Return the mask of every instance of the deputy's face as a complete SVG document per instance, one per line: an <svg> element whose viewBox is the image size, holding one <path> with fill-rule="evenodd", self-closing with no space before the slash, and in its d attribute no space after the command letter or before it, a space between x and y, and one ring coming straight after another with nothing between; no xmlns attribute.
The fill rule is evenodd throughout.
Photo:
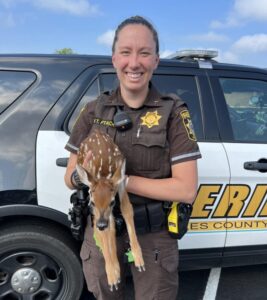
<svg viewBox="0 0 267 300"><path fill-rule="evenodd" d="M157 67L159 60L159 58L156 52L156 44L153 38L152 32L145 26L140 24L126 25L119 33L112 58L113 66L115 67L122 91L138 94L140 92L147 90L149 81L151 79L153 72Z"/></svg>

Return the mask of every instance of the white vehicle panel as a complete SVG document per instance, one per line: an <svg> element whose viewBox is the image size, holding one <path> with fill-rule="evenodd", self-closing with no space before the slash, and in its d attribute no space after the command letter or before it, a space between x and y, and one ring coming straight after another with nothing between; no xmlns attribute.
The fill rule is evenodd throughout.
<svg viewBox="0 0 267 300"><path fill-rule="evenodd" d="M228 227L227 232L226 247L240 246L259 245L267 244L267 206L266 202L267 198L267 174L256 171L252 171L244 169L244 163L250 161L258 161L259 159L267 157L267 148L265 144L249 144L225 143L224 146L228 155L231 171L231 177L230 181L231 185L235 186L238 194L238 187L240 187L240 198L236 194L235 202L241 202L240 207L236 209L235 216L227 219ZM241 195L241 187L242 191L243 195Z"/></svg>
<svg viewBox="0 0 267 300"><path fill-rule="evenodd" d="M65 144L67 143L68 137L64 131L39 131L37 139L36 156L37 192L38 198L38 204L44 206L60 211L67 214L70 207L70 197L73 192L67 188L64 182L64 176L66 168L56 166L56 158L69 157L69 152L64 149Z"/></svg>
<svg viewBox="0 0 267 300"><path fill-rule="evenodd" d="M224 148L221 143L205 143L199 142L199 146L202 156L198 161L199 186L204 185L204 186L208 185L219 184L223 186L229 183L230 175L229 166ZM197 213L193 214L198 205L203 200L198 198L194 205L194 210L189 225L189 231L179 242L179 249L186 249L209 248L219 248L224 247L226 235L226 229L215 230L201 229L201 224L209 224L213 222L211 218L197 218ZM218 195L216 202L213 206L207 206L204 208L212 210L220 198ZM226 219L227 218L222 218L216 221L225 223Z"/></svg>

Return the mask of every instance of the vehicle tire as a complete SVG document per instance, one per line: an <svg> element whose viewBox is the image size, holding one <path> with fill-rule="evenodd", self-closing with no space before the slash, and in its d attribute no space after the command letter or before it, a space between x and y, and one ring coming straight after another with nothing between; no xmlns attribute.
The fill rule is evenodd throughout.
<svg viewBox="0 0 267 300"><path fill-rule="evenodd" d="M0 226L0 299L5 300L79 300L83 287L83 275L76 244L69 233L59 226L52 226L44 223L33 221L9 223Z"/></svg>

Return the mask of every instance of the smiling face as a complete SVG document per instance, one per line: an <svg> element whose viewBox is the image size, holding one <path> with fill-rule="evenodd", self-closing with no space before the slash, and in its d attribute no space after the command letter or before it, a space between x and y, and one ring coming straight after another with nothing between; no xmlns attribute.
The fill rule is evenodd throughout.
<svg viewBox="0 0 267 300"><path fill-rule="evenodd" d="M114 52L112 56L112 61L115 69L116 69L118 78L119 78L122 95L132 94L136 95L146 93L148 90L148 84L152 76L153 72L157 67L159 60L158 54L156 52L156 44L153 38L152 32L145 26L141 24L130 24L121 29L121 30L118 34L118 38L115 45Z"/></svg>

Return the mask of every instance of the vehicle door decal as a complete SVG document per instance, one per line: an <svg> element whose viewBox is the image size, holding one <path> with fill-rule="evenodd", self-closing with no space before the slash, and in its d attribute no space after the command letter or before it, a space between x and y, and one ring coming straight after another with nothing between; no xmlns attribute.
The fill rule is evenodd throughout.
<svg viewBox="0 0 267 300"><path fill-rule="evenodd" d="M191 219L189 225L189 233L202 233L214 231L230 231L263 230L267 230L267 204L266 200L267 190L267 185L263 184L258 184L252 192L250 186L242 184L228 184L224 186L213 184L203 184L199 186L198 193L194 204Z"/></svg>

